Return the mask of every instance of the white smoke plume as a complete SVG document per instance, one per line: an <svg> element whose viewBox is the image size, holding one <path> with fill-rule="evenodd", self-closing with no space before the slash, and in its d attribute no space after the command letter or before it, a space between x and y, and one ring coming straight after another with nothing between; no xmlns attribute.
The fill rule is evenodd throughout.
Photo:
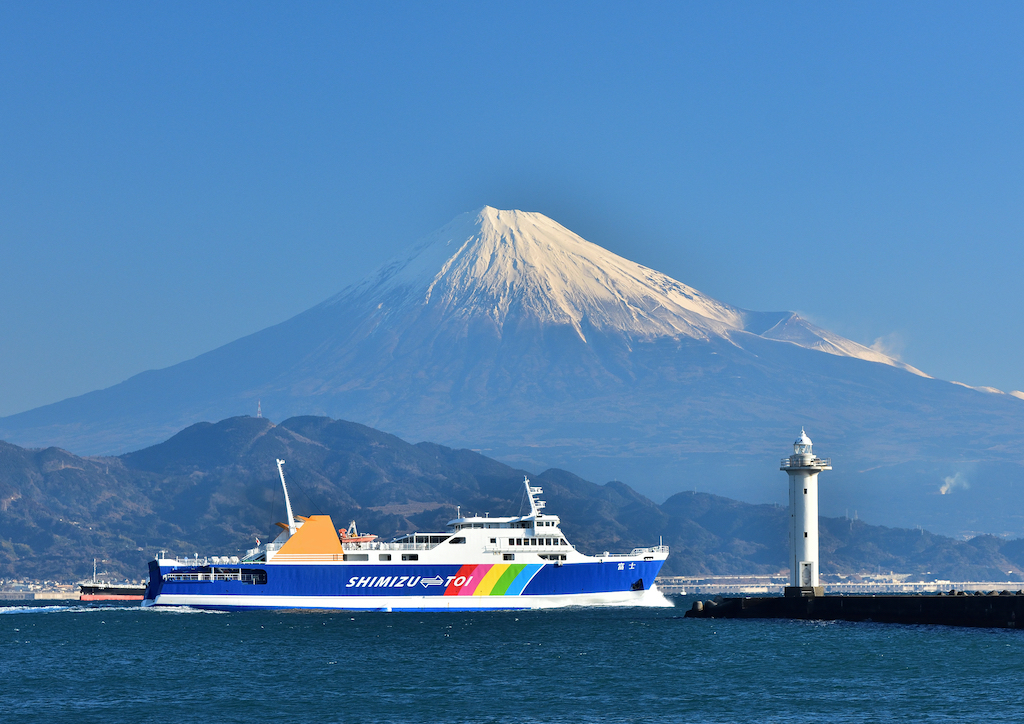
<svg viewBox="0 0 1024 724"><path fill-rule="evenodd" d="M869 348L894 359L900 360L903 351L906 345L903 336L897 332L890 332L892 333L876 338Z"/></svg>
<svg viewBox="0 0 1024 724"><path fill-rule="evenodd" d="M961 472L957 472L954 476L948 476L943 479L944 481L939 490L940 494L945 495L949 493L956 488L969 489L970 486L968 481Z"/></svg>

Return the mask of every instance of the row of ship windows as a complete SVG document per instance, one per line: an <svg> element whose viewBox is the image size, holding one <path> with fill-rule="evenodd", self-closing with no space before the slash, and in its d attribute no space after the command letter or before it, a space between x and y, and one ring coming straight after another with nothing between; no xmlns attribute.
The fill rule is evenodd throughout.
<svg viewBox="0 0 1024 724"><path fill-rule="evenodd" d="M509 538L509 546L545 546L568 545L564 539L552 538L537 538L515 539ZM344 561L352 561L357 562L369 560L369 553L345 553L343 557ZM418 561L418 553L404 553L400 555L402 561ZM378 561L391 561L393 556L389 553L382 553L378 555ZM451 543L464 543L465 539L453 539ZM514 560L510 556L514 554L505 554L505 560ZM491 543L496 543L497 539L491 539ZM564 560L566 556L562 555L560 559Z"/></svg>
<svg viewBox="0 0 1024 724"><path fill-rule="evenodd" d="M369 554L365 553L346 553L343 557L343 561L369 561ZM418 554L414 553L404 553L400 555L402 561L418 561ZM393 556L389 553L382 553L378 555L378 561L391 561Z"/></svg>
<svg viewBox="0 0 1024 724"><path fill-rule="evenodd" d="M508 538L509 546L543 546L568 545L564 539L560 538ZM495 538L490 540L492 543L496 542Z"/></svg>
<svg viewBox="0 0 1024 724"><path fill-rule="evenodd" d="M547 521L536 521L536 524L532 521L520 521L512 523L507 526L497 524L471 523L459 524L455 526L455 530L470 529L480 529L485 528L489 529L506 527L515 528L531 528L535 525L538 527L552 527L556 525L556 521L551 520Z"/></svg>
<svg viewBox="0 0 1024 724"><path fill-rule="evenodd" d="M566 561L566 554L538 554L538 557L544 559L558 561ZM503 553L503 560L507 561L511 561L515 560L515 553Z"/></svg>

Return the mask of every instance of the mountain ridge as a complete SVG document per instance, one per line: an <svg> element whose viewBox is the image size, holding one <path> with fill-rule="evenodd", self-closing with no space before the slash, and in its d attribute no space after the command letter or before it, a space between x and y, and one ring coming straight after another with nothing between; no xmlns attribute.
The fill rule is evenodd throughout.
<svg viewBox="0 0 1024 724"><path fill-rule="evenodd" d="M355 518L360 528L386 537L414 530L441 530L460 505L463 511L507 516L523 512L522 474L543 487L549 510L560 515L569 541L588 554L652 544L660 538L673 549L662 573L672 575L777 573L786 565L788 512L780 506L747 504L706 493L677 493L659 506L620 480L598 485L565 470L550 469L536 475L475 453L426 442L413 445L387 433L352 422L307 416L275 424L264 418L239 417L193 425L159 444L115 458L81 458L55 448L29 450L0 442L0 578L76 579L87 576L95 557L116 575L136 579L143 575L149 558L160 549L179 555L240 554L258 537L267 536L284 513L274 459L284 458L295 513L329 513L339 528ZM895 571L958 580L1024 580L1024 539L1006 540L983 536L971 541L956 541L924 531L891 529L848 519L821 518L822 572L857 573L881 566Z"/></svg>
<svg viewBox="0 0 1024 724"><path fill-rule="evenodd" d="M58 444L81 452L121 453L155 443L194 422L263 409L279 419L309 414L350 419L409 438L475 449L522 467L573 469L584 475L633 479L644 494L660 499L695 485L726 496L756 502L779 500L779 492L759 482L767 460L778 456L793 430L805 424L837 464L833 478L843 507L822 512L835 515L848 506L887 525L921 525L956 535L968 531L1024 535L1024 507L1009 492L1024 468L1024 407L1015 396L989 394L928 377L789 313L752 312L718 302L675 280L597 247L541 215L486 208L460 216L360 283L293 318L169 368L143 373L113 387L0 420L0 437L24 445ZM958 475L971 482L936 498L945 477ZM987 479L970 479L980 465Z"/></svg>

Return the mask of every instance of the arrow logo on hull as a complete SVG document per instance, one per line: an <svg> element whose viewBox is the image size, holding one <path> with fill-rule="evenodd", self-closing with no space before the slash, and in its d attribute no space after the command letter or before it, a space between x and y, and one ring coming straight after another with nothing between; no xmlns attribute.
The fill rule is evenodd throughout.
<svg viewBox="0 0 1024 724"><path fill-rule="evenodd" d="M422 585L425 587L443 584L443 580L440 576L436 576L433 578L423 578L421 581Z"/></svg>

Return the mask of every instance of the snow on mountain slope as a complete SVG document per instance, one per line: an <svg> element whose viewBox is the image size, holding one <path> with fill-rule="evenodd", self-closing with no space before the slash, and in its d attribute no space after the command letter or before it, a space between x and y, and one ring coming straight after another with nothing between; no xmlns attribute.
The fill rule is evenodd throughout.
<svg viewBox="0 0 1024 724"><path fill-rule="evenodd" d="M509 318L531 317L544 324L570 324L585 342L582 320L601 330L617 330L644 337L681 335L701 338L711 334L721 335L742 325L742 313L662 274L620 257L587 241L541 214L484 207L480 211L463 214L416 245L408 254L389 263L363 283L335 297L327 304L368 296L386 305L435 307L440 313L468 317L486 314L500 330Z"/></svg>
<svg viewBox="0 0 1024 724"><path fill-rule="evenodd" d="M931 377L918 369L868 347L859 344L816 326L794 314L788 314L776 324L759 335L763 338L791 342L800 346L840 356L853 357L898 367L923 377Z"/></svg>
<svg viewBox="0 0 1024 724"><path fill-rule="evenodd" d="M486 316L500 331L507 322L528 317L542 324L570 324L582 341L587 341L584 325L602 331L619 331L636 340L660 337L726 338L742 346L742 331L840 356L852 357L899 367L926 377L922 372L891 357L817 327L791 313L755 313L722 303L675 279L624 258L586 240L540 213L485 208L461 215L382 267L376 274L324 303L328 306L358 300L372 300L378 308L392 316L420 308L431 308L442 317L461 317L467 324L475 317Z"/></svg>

